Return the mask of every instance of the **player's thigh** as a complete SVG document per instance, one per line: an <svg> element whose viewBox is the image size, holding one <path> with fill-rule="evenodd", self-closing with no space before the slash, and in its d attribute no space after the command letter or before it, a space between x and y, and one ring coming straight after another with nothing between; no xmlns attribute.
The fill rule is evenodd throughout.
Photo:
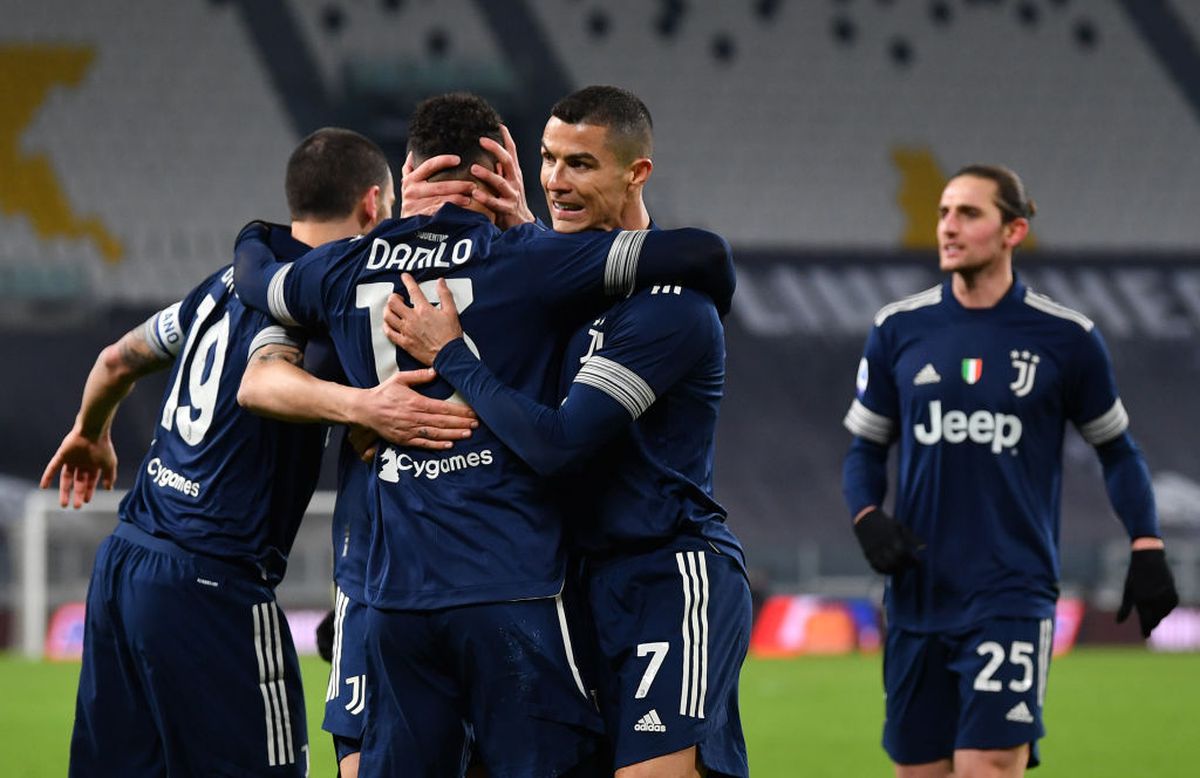
<svg viewBox="0 0 1200 778"><path fill-rule="evenodd" d="M366 620L367 606L348 597L341 589L337 587L335 595L334 635L330 671L325 693L325 709L322 726L325 731L335 736L339 759L360 749L365 719L366 695Z"/></svg>
<svg viewBox="0 0 1200 778"><path fill-rule="evenodd" d="M589 586L591 606L604 664L601 701L615 750L617 768L640 763L697 745L702 762L715 774L745 775L747 767L738 703L738 676L747 651L751 621L750 589L739 567L731 559L697 544L693 547L667 548L594 566Z"/></svg>
<svg viewBox="0 0 1200 778"><path fill-rule="evenodd" d="M959 687L962 700L956 745L957 749L1007 749L1036 742L1044 733L1042 715L1052 648L1053 624L1052 619L1006 619L996 618L982 623L963 634L953 664L959 676Z"/></svg>
<svg viewBox="0 0 1200 778"><path fill-rule="evenodd" d="M951 659L946 645L939 635L912 632L894 627L887 631L884 650L885 718L883 744L890 758L898 765L936 770L936 764L948 764L953 754L959 710L957 679L949 665Z"/></svg>
<svg viewBox="0 0 1200 778"><path fill-rule="evenodd" d="M307 729L299 664L286 619L277 605L272 588L247 578L233 575L221 564L199 559L186 560L144 549L145 558L135 574L122 579L125 625L142 666L151 707L158 721L170 770L179 774L301 776L306 772L308 756Z"/></svg>
<svg viewBox="0 0 1200 778"><path fill-rule="evenodd" d="M469 718L473 726L480 758L490 778L531 775L560 775L588 760L602 748L600 717L580 676L575 655L575 640L568 626L567 606L560 597L454 608L444 614L441 627L445 642L450 647L469 694Z"/></svg>
<svg viewBox="0 0 1200 778"><path fill-rule="evenodd" d="M157 775L166 770L158 731L141 679L141 667L135 662L132 647L124 637L118 602L115 597L116 581L128 555L129 545L110 537L98 549L87 596L82 659L70 753L70 775L74 777L109 775Z"/></svg>
<svg viewBox="0 0 1200 778"><path fill-rule="evenodd" d="M430 612L390 611L368 607L365 614L366 682L365 718L360 762L363 775L445 778L462 774L469 743L465 720L466 712L465 692L454 672L453 664L436 635L436 614Z"/></svg>

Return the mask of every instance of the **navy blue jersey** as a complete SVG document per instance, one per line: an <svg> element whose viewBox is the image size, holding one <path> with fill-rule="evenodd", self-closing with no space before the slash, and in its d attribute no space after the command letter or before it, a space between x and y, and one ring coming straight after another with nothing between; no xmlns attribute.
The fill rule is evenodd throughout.
<svg viewBox="0 0 1200 778"><path fill-rule="evenodd" d="M371 475L371 465L362 462L343 434L338 449L336 500L331 523L334 565L333 578L342 590L361 603L370 530L370 513L367 482ZM334 346L327 331L314 331L308 333L304 354L304 369L319 379L347 385L348 380L337 356Z"/></svg>
<svg viewBox="0 0 1200 778"><path fill-rule="evenodd" d="M412 272L429 298L436 299L436 279L446 277L472 348L502 367L501 378L544 402L553 397L560 350L569 330L601 308L610 298L631 292L648 234L643 231L558 235L531 224L501 232L482 215L447 205L434 216L385 222L370 235L325 245L272 275L258 301L243 284L239 258L239 293L252 304L263 304L281 322L328 329L352 386L372 387L398 370L420 367L410 356L392 346L383 335L382 316L388 294L404 291L399 274ZM430 608L553 595L560 589L564 570L560 517L552 504L547 484L499 442L484 424L448 453L393 446L381 447L369 485L373 523L364 594L367 604L388 608ZM454 390L439 380L419 391L444 399ZM667 255L670 239L655 238Z"/></svg>
<svg viewBox="0 0 1200 778"><path fill-rule="evenodd" d="M698 536L719 544L723 553L731 553L745 570L740 544L725 523L726 511L713 499L713 474L716 425L725 376L724 329L708 297L676 285L643 290L574 333L563 358L562 392L570 404L574 393L599 392L623 407L634 422L564 480L561 487L571 511L571 538L585 554L609 555L631 547L658 544L679 535Z"/></svg>
<svg viewBox="0 0 1200 778"><path fill-rule="evenodd" d="M585 553L597 557L645 551L680 537L702 538L717 544L744 566L740 545L724 523L725 511L712 497L715 424L723 388L725 351L722 326L712 302L705 296L673 284L644 290L616 305L574 334L565 352L561 405L545 406L500 382L459 340L445 346L434 364L441 374L459 388L482 418L513 450L542 474L564 472L558 485L574 544Z"/></svg>
<svg viewBox="0 0 1200 778"><path fill-rule="evenodd" d="M857 395L843 423L853 434L882 445L899 441L898 483L894 514L926 543L916 568L890 580L888 602L890 622L911 630L941 630L966 626L993 616L1050 618L1058 592L1061 459L1065 423L1073 422L1087 441L1097 447L1123 435L1129 419L1118 397L1107 349L1090 319L1032 292L1018 280L992 309L966 309L955 299L949 282L883 308L876 317L858 372Z"/></svg>
<svg viewBox="0 0 1200 778"><path fill-rule="evenodd" d="M176 357L161 408L156 434L142 463L133 487L121 504L120 517L152 535L169 539L189 551L236 562L258 570L267 581L276 582L283 576L287 556L316 481L324 434L319 426L286 424L256 416L239 407L236 395L250 353L264 343L299 343L267 316L243 307L232 292L232 268L224 268L206 279L182 301L166 308L146 323L147 340L163 355ZM307 247L292 241L292 256Z"/></svg>

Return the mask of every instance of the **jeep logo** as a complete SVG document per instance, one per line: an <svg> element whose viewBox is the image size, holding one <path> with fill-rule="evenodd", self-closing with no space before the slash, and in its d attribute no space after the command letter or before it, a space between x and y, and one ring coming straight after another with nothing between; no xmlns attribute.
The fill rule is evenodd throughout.
<svg viewBox="0 0 1200 778"><path fill-rule="evenodd" d="M952 444L962 443L969 438L974 443L989 444L993 453L998 454L1007 448L1015 447L1022 435L1022 424L1017 416L978 410L968 417L964 411L951 410L942 415L940 400L930 401L928 426L921 424L914 425L914 433L918 442L925 445L933 445L942 440Z"/></svg>

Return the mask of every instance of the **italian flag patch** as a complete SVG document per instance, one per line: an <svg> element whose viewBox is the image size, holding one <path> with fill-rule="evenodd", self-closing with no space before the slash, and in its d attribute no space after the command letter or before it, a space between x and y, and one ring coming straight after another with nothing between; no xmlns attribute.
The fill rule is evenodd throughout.
<svg viewBox="0 0 1200 778"><path fill-rule="evenodd" d="M962 374L964 381L968 384L975 384L980 380L982 373L982 359L976 358L964 358L962 361Z"/></svg>

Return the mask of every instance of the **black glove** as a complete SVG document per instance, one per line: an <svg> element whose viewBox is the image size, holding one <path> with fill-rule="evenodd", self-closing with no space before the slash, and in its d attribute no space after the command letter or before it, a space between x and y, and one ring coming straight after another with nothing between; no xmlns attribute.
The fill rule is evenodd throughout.
<svg viewBox="0 0 1200 778"><path fill-rule="evenodd" d="M316 628L316 640L318 655L327 662L332 662L334 635L334 628L335 612L331 609Z"/></svg>
<svg viewBox="0 0 1200 778"><path fill-rule="evenodd" d="M853 524L855 534L871 567L877 572L887 575L895 575L918 562L915 552L923 547L923 543L909 528L880 509L874 509Z"/></svg>
<svg viewBox="0 0 1200 778"><path fill-rule="evenodd" d="M269 238L271 228L280 226L261 220L252 220L240 229L235 242L235 246L248 239L255 239L263 242L267 242Z"/></svg>
<svg viewBox="0 0 1200 778"><path fill-rule="evenodd" d="M1164 549L1144 549L1132 551L1124 588L1123 598L1115 620L1120 623L1126 619L1135 606L1143 637L1149 637L1150 633L1159 623L1179 602L1172 574L1166 562Z"/></svg>

